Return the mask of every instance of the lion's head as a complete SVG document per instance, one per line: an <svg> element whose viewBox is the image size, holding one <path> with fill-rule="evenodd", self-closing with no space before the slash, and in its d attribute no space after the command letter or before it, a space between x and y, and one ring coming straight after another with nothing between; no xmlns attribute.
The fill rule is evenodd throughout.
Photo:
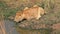
<svg viewBox="0 0 60 34"><path fill-rule="evenodd" d="M22 12L19 11L18 13L17 11L14 21L18 22L22 20L23 19Z"/></svg>

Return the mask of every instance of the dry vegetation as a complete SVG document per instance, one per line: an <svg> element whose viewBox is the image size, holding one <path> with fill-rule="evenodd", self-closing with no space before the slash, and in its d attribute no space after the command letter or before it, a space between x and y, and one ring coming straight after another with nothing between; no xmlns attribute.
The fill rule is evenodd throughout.
<svg viewBox="0 0 60 34"><path fill-rule="evenodd" d="M26 6L29 7L29 8L32 7L35 4L45 9L46 12L48 13L42 17L41 17L41 19L40 19L38 21L37 20L36 21L33 21L31 20L31 21L24 21L21 23L24 24L25 22L28 22L28 24L33 22L37 22L41 24L45 24L47 29L45 29L43 28L43 29L41 29L41 31L34 31L35 30L31 31L31 30L24 30L24 29L20 29L17 27L17 29L19 29L20 31L19 32L23 34L25 34L25 33L28 34L28 33L25 32L29 32L30 33L31 32L31 34L34 34L37 32L40 34L40 32L41 32L41 34L60 34L59 32L60 32L60 30L54 30L53 33L51 33L50 29L51 30L51 28L48 27L53 26L52 24L60 23L60 2L59 2L60 0L0 0L0 11L4 15L5 18L8 18L9 16L15 15L15 14L18 10L23 10ZM59 28L56 26L57 29ZM34 33L32 33L33 31ZM45 33L42 33L45 32ZM1 18L1 17L0 17ZM33 23L34 24L34 23ZM32 26L32 25L31 25ZM30 28L30 27L29 27ZM24 33L23 33L24 32ZM57 33L56 33L57 32Z"/></svg>
<svg viewBox="0 0 60 34"><path fill-rule="evenodd" d="M6 34L5 24L4 19L4 17L1 11L0 13L0 34Z"/></svg>

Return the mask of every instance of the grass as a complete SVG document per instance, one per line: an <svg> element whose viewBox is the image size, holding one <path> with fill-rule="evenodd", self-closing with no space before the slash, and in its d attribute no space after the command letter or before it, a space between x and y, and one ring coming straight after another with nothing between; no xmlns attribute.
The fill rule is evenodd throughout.
<svg viewBox="0 0 60 34"><path fill-rule="evenodd" d="M51 7L53 8L51 5L48 5L49 4L49 1L47 0L47 1L44 1L43 0L39 2L39 0L37 1L37 0L34 0L35 2L33 3L33 1L31 0L31 2L28 1L27 0L24 1L23 0L20 0L20 6L19 3L14 4L15 3L15 1L10 2L10 0L6 0L6 1L0 1L0 7L2 9L2 11L0 11L1 12L2 12L5 17L8 17L8 16L14 15L16 13L17 10L23 10L25 6L25 7L27 6L30 7L33 6L34 4L36 4L44 8L45 9L49 8L49 7ZM53 5L51 1L50 4L52 4ZM14 2L14 3L12 3L12 2ZM21 4L23 2L23 4ZM46 4L48 2L48 4ZM8 5L10 5L9 7ZM16 7L15 9L14 7ZM12 3L12 4L9 3ZM16 6L13 6L16 5ZM17 1L18 1L18 0ZM26 2L27 1L27 2ZM8 3L8 4L7 4ZM12 5L13 4L13 5ZM17 4L18 4L18 5ZM30 4L30 5L29 5ZM17 6L17 7L16 6ZM12 8L11 8L12 7ZM47 10L46 10L47 11Z"/></svg>
<svg viewBox="0 0 60 34"><path fill-rule="evenodd" d="M9 8L6 4L6 3L0 1L0 10L1 8L0 13L4 13L2 14L6 17L4 18L8 18L10 16L15 14L17 10L16 8L14 9Z"/></svg>

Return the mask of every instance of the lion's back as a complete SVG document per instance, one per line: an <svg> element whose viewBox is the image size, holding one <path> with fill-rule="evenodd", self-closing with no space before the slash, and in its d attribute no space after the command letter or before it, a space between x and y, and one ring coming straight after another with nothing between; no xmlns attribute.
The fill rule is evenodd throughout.
<svg viewBox="0 0 60 34"><path fill-rule="evenodd" d="M38 7L33 7L31 8L30 8L24 11L23 12L25 18L28 19L36 18L38 15Z"/></svg>

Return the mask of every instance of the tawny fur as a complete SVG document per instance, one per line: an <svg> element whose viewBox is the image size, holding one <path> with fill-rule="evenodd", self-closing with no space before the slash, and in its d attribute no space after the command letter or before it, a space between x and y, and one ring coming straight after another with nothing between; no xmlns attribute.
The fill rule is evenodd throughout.
<svg viewBox="0 0 60 34"><path fill-rule="evenodd" d="M39 19L41 17L41 13L43 15L45 13L44 9L38 6L36 6L26 9L22 10L24 11L18 11L16 14L14 21L18 22L24 20L22 19L30 20L34 18L35 19Z"/></svg>

